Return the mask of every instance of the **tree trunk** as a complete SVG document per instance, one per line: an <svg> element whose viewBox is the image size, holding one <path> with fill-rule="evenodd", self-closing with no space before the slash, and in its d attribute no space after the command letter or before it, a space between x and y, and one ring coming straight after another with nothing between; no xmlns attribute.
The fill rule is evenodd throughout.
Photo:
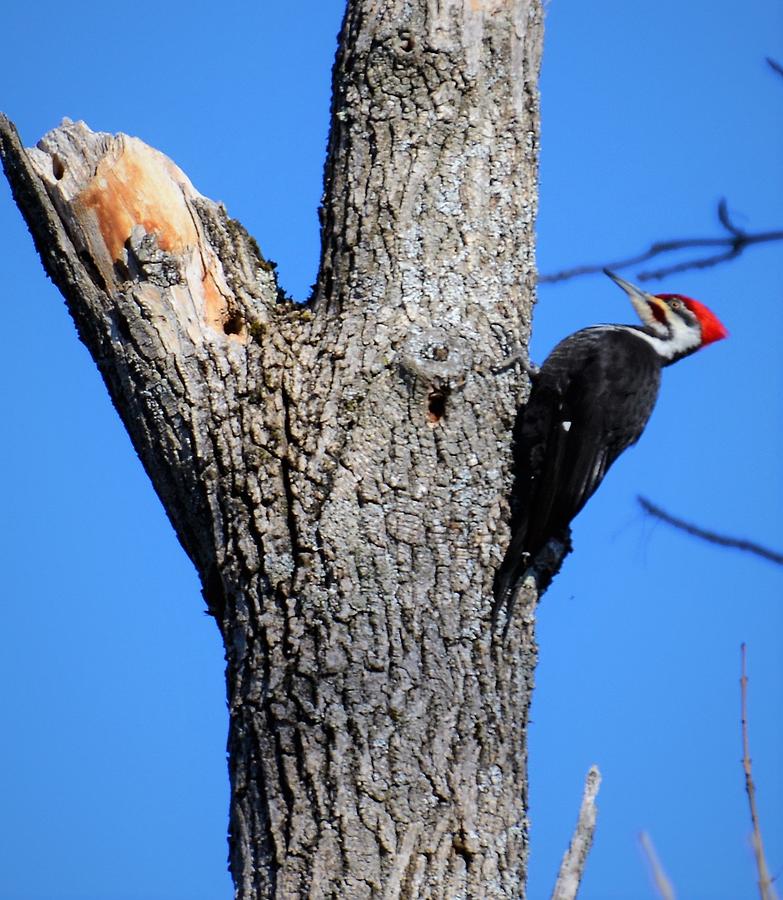
<svg viewBox="0 0 783 900"><path fill-rule="evenodd" d="M511 424L526 385L502 360L527 343L535 283L533 248L538 133L537 76L542 32L539 0L351 0L346 14L336 66L322 226L322 263L314 296L307 306L286 302L255 243L221 206L200 196L175 164L134 138L93 133L82 123L65 122L31 150L23 150L10 123L1 120L1 147L8 177L49 274L61 290L185 549L201 574L205 598L225 640L230 721L230 862L238 897L516 898L523 894L527 846L525 729L535 662L532 603L518 607L505 640L490 628L492 576L508 538Z"/></svg>

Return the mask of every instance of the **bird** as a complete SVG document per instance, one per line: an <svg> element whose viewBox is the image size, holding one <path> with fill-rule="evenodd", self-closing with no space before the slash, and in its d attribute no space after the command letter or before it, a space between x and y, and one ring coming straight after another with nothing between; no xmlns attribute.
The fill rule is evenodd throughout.
<svg viewBox="0 0 783 900"><path fill-rule="evenodd" d="M538 555L553 539L563 546L551 580L570 545L570 522L581 511L620 454L638 441L650 417L657 398L663 368L728 335L727 329L710 309L698 301L681 294L650 294L606 269L604 273L626 292L642 324L599 324L579 330L557 344L538 371L530 371L532 386L527 403L518 411L514 428L514 482L511 499L511 540L495 577L493 619L505 608L507 629L510 622L516 588L533 569Z"/></svg>

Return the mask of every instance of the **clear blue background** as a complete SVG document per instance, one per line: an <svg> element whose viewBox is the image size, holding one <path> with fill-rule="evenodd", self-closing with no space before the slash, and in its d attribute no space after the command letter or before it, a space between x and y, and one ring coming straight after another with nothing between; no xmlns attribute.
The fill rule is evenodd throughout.
<svg viewBox="0 0 783 900"><path fill-rule="evenodd" d="M772 872L783 870L783 572L765 562L702 544L645 518L633 501L637 493L713 528L782 546L781 509L783 273L780 245L770 245L720 269L670 278L660 287L700 297L727 322L732 338L671 368L647 434L613 471L574 527L576 550L542 604L539 633L541 658L530 736L532 842L530 899L546 898L573 825L585 771L595 761L603 771L598 834L581 895L582 900L630 900L655 896L636 839L648 829L681 898L740 900L757 896L739 751L739 643L749 647L751 738L762 825ZM5 434L0 453L5 482L1 516L0 775L0 899L5 900L215 900L232 895L226 868L225 713L222 652L216 628L203 611L196 581L57 293L45 278L4 181L0 186L0 291L4 321L0 376ZM542 271L633 254L655 239L717 233L714 208L723 194L741 224L754 229L783 227L783 79L764 66L765 55L783 59L783 8L777 0L564 3L549 4L542 89L543 133L539 260ZM301 6L224 4L9 4L4 11L0 103L30 145L66 115L99 130L133 133L172 156L204 194L224 201L280 265L282 285L295 296L306 297L317 266L317 218L328 117L330 72L342 10L341 0L322 0ZM540 361L559 338L585 324L633 318L622 294L601 276L541 289L532 355Z"/></svg>

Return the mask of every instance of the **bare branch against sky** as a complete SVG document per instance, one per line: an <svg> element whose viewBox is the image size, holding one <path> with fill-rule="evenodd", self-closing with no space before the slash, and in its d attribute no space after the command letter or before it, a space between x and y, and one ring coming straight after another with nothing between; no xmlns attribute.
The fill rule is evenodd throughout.
<svg viewBox="0 0 783 900"><path fill-rule="evenodd" d="M638 502L647 514L702 540L722 546L736 549L756 555L768 560L778 565L783 565L783 554L748 540L724 535L702 528L670 514L644 497L638 496Z"/></svg>
<svg viewBox="0 0 783 900"><path fill-rule="evenodd" d="M631 268L670 253L691 249L712 248L713 252L658 268L638 272L635 277L640 281L657 280L689 270L710 268L738 257L749 247L758 244L783 240L783 229L752 233L744 230L731 221L726 201L723 197L719 202L717 210L718 221L727 233L719 237L674 239L653 242L648 249L638 254L614 261L578 266L539 276L539 283L543 284L560 282L580 276L599 273L606 268L615 271Z"/></svg>

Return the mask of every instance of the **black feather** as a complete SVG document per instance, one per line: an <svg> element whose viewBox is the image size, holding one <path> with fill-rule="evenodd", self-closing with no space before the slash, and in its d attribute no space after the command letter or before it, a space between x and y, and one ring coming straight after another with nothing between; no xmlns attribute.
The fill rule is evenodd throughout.
<svg viewBox="0 0 783 900"><path fill-rule="evenodd" d="M652 346L631 326L598 326L577 332L559 343L542 366L526 405L519 412L514 431L515 482L512 493L512 539L496 576L493 618L504 607L508 610L517 583L535 563L537 557L551 539L570 546L570 522L582 509L619 455L639 438L651 414L658 393L662 361Z"/></svg>

